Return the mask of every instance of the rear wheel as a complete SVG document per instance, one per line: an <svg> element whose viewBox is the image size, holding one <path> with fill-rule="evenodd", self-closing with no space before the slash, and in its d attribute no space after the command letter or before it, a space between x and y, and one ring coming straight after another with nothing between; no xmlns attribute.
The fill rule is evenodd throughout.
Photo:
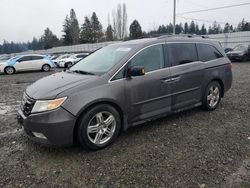
<svg viewBox="0 0 250 188"><path fill-rule="evenodd" d="M46 72L50 71L50 67L51 69L50 65L46 64L42 66L42 70L45 72Z"/></svg>
<svg viewBox="0 0 250 188"><path fill-rule="evenodd" d="M6 67L4 71L6 74L10 75L15 73L15 69L12 67Z"/></svg>
<svg viewBox="0 0 250 188"><path fill-rule="evenodd" d="M120 116L116 109L109 105L105 104L101 104L93 107L86 112L86 113L81 116L78 125L78 130L77 134L78 140L83 147L89 149L95 150L104 148L105 147L114 142L114 141L118 135L121 125L121 121Z"/></svg>
<svg viewBox="0 0 250 188"><path fill-rule="evenodd" d="M215 110L217 108L221 100L222 92L221 85L216 81L211 81L213 82L209 83L206 89L205 93L203 97L203 108L206 110L210 110L208 111Z"/></svg>

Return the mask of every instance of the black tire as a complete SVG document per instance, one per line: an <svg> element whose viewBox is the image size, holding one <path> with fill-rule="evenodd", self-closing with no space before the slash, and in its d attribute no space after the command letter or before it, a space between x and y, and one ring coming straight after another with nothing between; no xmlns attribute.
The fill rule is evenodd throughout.
<svg viewBox="0 0 250 188"><path fill-rule="evenodd" d="M15 73L15 69L16 68L12 67L9 66L4 69L5 74L6 74L10 75Z"/></svg>
<svg viewBox="0 0 250 188"><path fill-rule="evenodd" d="M42 66L42 71L46 72L50 71L51 67L49 66L51 65L45 64Z"/></svg>
<svg viewBox="0 0 250 188"><path fill-rule="evenodd" d="M213 81L209 83L207 87L203 96L202 103L202 108L205 110L210 111L215 110L218 106L221 100L222 94L222 89L220 83L217 82L217 81ZM217 94L211 94L213 89L214 91L216 87L218 90L218 97ZM214 104L213 102L214 100ZM210 99L212 100L209 100Z"/></svg>
<svg viewBox="0 0 250 188"><path fill-rule="evenodd" d="M86 113L82 114L79 119L78 124L76 135L79 142L82 146L86 149L96 150L104 148L109 145L113 143L117 137L120 131L121 125L121 120L120 115L115 108L107 104L101 104L93 107L86 111ZM103 130L99 127L102 125L97 123L96 115L101 113L105 113L106 112L112 114L114 119L115 128L112 132L112 136L108 137L107 135L107 139L110 138L105 143L101 143L97 144L93 143L93 139L91 142L92 137L91 136L93 135L94 140L97 140L97 134L102 134L101 138L107 134L103 133L99 133ZM91 127L92 126L88 126L95 120L96 120L97 131L93 133L88 133L89 127ZM112 127L113 125L110 124ZM104 116L103 119L104 121Z"/></svg>
<svg viewBox="0 0 250 188"><path fill-rule="evenodd" d="M65 63L65 68L70 68L72 66L72 62L69 62Z"/></svg>

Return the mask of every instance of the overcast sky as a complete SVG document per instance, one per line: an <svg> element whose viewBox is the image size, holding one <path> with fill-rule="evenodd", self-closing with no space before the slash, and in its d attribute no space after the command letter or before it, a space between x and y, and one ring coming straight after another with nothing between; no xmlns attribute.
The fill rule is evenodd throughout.
<svg viewBox="0 0 250 188"><path fill-rule="evenodd" d="M41 36L45 28L48 27L60 38L62 34L62 25L66 16L69 12L71 8L75 9L79 21L82 25L85 16L90 16L93 11L96 12L98 17L104 28L107 27L108 14L112 15L112 10L117 7L117 3L126 3L128 16L128 27L133 20L137 19L141 25L143 30L147 31L153 29L157 29L160 24L166 24L173 21L173 0L0 0L0 44L5 40L18 42L32 40L33 36L37 37ZM222 24L228 22L236 25L243 17L250 22L250 5L245 6L237 7L227 9L198 13L183 15L186 18L193 18L206 21L201 21L195 20L200 24L205 23L208 27L215 19ZM177 0L177 13L188 11L198 10L223 6L250 2L250 0L186 0ZM177 17L177 23L186 21L190 22L192 20Z"/></svg>

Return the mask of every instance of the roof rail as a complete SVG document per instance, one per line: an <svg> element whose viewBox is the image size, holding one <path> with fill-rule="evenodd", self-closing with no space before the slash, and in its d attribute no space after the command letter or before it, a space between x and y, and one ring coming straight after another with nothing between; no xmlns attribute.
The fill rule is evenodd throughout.
<svg viewBox="0 0 250 188"><path fill-rule="evenodd" d="M177 35L169 34L163 34L159 36L156 38L161 39L171 37L182 37L193 38L197 37L204 38L210 38L208 36L204 35L189 34L175 34Z"/></svg>

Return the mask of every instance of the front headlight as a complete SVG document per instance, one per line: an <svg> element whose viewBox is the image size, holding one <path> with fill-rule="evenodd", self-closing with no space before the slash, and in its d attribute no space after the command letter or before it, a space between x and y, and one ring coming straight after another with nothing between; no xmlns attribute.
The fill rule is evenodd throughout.
<svg viewBox="0 0 250 188"><path fill-rule="evenodd" d="M60 98L52 100L42 100L44 101L40 100L36 101L36 102L31 112L32 113L42 112L47 111L53 110L61 106L67 98L68 97L62 97L64 98Z"/></svg>

